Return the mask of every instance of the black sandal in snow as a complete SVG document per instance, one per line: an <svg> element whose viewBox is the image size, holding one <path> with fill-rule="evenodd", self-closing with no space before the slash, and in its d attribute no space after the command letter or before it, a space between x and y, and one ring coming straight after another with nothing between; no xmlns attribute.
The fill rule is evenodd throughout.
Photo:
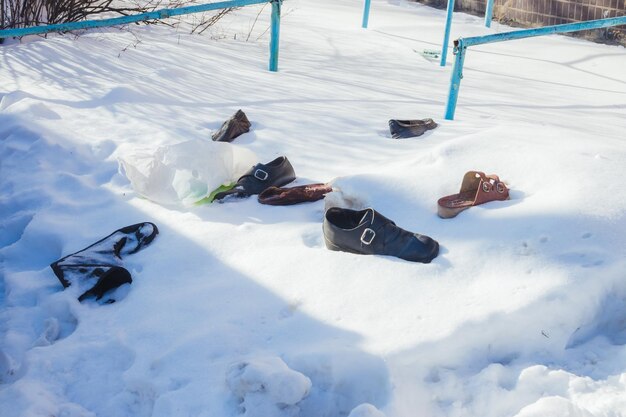
<svg viewBox="0 0 626 417"><path fill-rule="evenodd" d="M77 252L53 262L50 266L64 288L74 285L79 287L83 291L79 298L79 302L91 296L95 296L96 300L100 300L106 292L117 288L123 284L133 282L130 274L123 266L123 258L137 252L150 244L159 232L155 224L148 222L144 222L122 228L114 232L108 236ZM107 300L111 302L116 300Z"/></svg>

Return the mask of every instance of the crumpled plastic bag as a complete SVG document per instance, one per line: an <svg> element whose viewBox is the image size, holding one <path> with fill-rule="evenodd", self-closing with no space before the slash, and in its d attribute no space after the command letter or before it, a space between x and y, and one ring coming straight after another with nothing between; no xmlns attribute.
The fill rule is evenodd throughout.
<svg viewBox="0 0 626 417"><path fill-rule="evenodd" d="M199 140L191 140L173 145L162 146L152 151L135 151L118 158L120 165L134 190L139 194L155 202L166 205L182 204L188 206L200 201L221 185L235 182L252 166L258 161L256 155L250 150L228 143Z"/></svg>

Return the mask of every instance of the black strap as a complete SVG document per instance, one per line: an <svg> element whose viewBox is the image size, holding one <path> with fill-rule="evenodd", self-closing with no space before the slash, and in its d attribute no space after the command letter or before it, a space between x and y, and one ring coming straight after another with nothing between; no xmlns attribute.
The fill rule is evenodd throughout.
<svg viewBox="0 0 626 417"><path fill-rule="evenodd" d="M100 300L105 293L122 285L128 283L132 283L132 277L128 270L121 267L115 266L106 271L98 280L96 284L91 288L83 293L78 299L81 303L85 299L91 296L95 296L96 300Z"/></svg>

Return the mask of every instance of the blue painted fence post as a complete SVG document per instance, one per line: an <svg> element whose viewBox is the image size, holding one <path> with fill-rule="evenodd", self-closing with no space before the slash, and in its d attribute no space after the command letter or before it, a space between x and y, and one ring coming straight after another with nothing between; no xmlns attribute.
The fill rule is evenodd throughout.
<svg viewBox="0 0 626 417"><path fill-rule="evenodd" d="M449 93L447 101L445 117L446 120L453 120L460 87L460 84L463 77L463 68L466 50L467 47L463 44L463 39L460 39L455 42L454 54L455 52L456 57L452 73Z"/></svg>
<svg viewBox="0 0 626 417"><path fill-rule="evenodd" d="M491 25L493 12L494 0L487 0L485 15L485 26L489 28Z"/></svg>
<svg viewBox="0 0 626 417"><path fill-rule="evenodd" d="M448 0L447 9L446 19L446 23L442 48L442 52L441 57L440 66L445 66L446 64L447 53L450 34L450 29L452 21L455 0Z"/></svg>
<svg viewBox="0 0 626 417"><path fill-rule="evenodd" d="M362 24L362 28L367 28L368 26L369 16L371 0L365 0L364 7L363 17Z"/></svg>
<svg viewBox="0 0 626 417"><path fill-rule="evenodd" d="M271 0L272 7L271 24L270 56L269 71L278 72L279 41L280 31L280 24L281 8L282 0Z"/></svg>

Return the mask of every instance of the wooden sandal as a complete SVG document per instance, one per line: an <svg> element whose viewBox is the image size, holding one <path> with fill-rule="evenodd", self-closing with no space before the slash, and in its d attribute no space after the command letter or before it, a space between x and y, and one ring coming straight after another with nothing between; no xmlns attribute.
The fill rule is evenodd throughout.
<svg viewBox="0 0 626 417"><path fill-rule="evenodd" d="M492 201L509 199L509 190L505 184L501 181L497 175L486 175L482 172L476 171L469 171L464 176L460 192L459 193L443 197L438 200L438 215L442 218L451 218L456 216L462 211L474 206Z"/></svg>

